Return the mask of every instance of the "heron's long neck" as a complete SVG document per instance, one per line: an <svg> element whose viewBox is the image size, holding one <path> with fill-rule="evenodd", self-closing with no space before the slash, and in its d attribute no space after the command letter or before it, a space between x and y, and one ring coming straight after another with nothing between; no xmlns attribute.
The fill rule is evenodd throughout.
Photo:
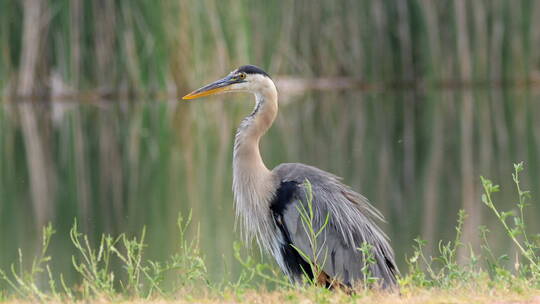
<svg viewBox="0 0 540 304"><path fill-rule="evenodd" d="M256 94L256 105L253 113L244 119L238 129L235 140L234 151L234 167L242 172L252 174L256 173L261 174L268 172L268 170L264 164L260 154L259 145L260 139L271 126L277 114L278 107L277 100L277 93L275 88L265 90Z"/></svg>
<svg viewBox="0 0 540 304"><path fill-rule="evenodd" d="M278 108L277 97L277 91L273 83L268 79L269 84L264 86L256 94L256 105L253 113L243 120L236 134L233 157L233 189L237 205L236 210L242 221L247 235L257 235L258 238L268 227L256 220L267 216L269 204L274 194L277 185L270 170L267 169L260 155L259 144L260 139L270 127L276 117Z"/></svg>

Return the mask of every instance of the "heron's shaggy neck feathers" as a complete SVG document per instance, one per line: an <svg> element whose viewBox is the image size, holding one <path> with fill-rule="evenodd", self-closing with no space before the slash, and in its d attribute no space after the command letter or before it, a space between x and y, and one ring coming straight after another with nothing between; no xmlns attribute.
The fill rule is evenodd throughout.
<svg viewBox="0 0 540 304"><path fill-rule="evenodd" d="M274 84L270 79L265 77L253 91L256 98L256 105L253 113L244 119L238 129L235 140L233 158L233 190L235 197L237 218L239 218L243 227L242 233L246 241L255 237L260 245L270 251L278 250L268 237L276 233L269 207L271 201L279 184L278 180L265 165L260 155L259 144L260 139L270 127L276 117L278 109L277 92Z"/></svg>

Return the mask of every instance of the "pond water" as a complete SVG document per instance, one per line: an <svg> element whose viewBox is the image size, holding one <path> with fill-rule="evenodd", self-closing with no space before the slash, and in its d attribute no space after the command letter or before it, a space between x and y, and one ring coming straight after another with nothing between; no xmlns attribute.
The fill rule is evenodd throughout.
<svg viewBox="0 0 540 304"><path fill-rule="evenodd" d="M22 249L28 259L38 251L40 231L44 223L51 222L57 232L51 242L52 267L69 279L76 277L70 264L74 249L69 239L69 230L76 217L82 230L90 235L94 242L102 233L139 235L146 226L146 257L153 259L163 259L176 251L177 238L176 221L179 214L193 213L190 239L199 231L199 241L212 281L235 277L241 268L233 256L233 243L240 238L234 227L231 158L235 127L252 109L252 99L243 96L229 95L191 102L154 100L88 102L74 101L4 104L0 108L0 267L4 269L17 260L18 247ZM478 247L478 225L486 225L490 230L490 243L498 254L512 253L512 248L493 215L481 202L480 175L488 176L502 186L502 192L495 197L502 209L513 209L516 199L511 177L513 163L524 160L523 186L538 198L540 186L540 105L537 92L523 89L507 90L456 90L368 92L350 91L332 92L312 92L283 98L276 123L262 141L261 150L267 166L271 168L282 162L303 162L342 176L347 184L367 197L386 217L387 223L381 225L392 240L399 266L405 271L405 258L411 252L414 238L419 236L428 240L428 252L437 246L438 240L449 240L454 237L457 211L463 208L469 213L465 226L465 240ZM539 230L540 208L533 203L526 217L531 233Z"/></svg>

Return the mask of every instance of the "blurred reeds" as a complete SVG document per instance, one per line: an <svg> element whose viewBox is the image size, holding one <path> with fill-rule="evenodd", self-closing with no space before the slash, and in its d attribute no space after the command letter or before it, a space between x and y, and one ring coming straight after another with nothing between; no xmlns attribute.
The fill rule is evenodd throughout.
<svg viewBox="0 0 540 304"><path fill-rule="evenodd" d="M241 64L252 63L265 67L273 74L307 77L326 76L351 77L367 84L408 85L440 85L444 86L525 84L539 80L540 46L540 4L533 0L509 1L505 0L481 1L463 0L451 1L412 0L408 1L380 0L296 1L233 0L225 2L214 0L115 1L109 0L86 1L82 0L1 0L0 5L0 83L6 96L37 97L59 96L79 92L103 97L138 95L148 93L176 96L204 80L220 75Z"/></svg>

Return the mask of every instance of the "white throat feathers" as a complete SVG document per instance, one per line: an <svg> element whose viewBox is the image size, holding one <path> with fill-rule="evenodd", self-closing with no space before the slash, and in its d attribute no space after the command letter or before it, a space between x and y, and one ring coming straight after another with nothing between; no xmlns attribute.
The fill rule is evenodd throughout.
<svg viewBox="0 0 540 304"><path fill-rule="evenodd" d="M233 190L235 198L237 218L241 221L243 238L246 242L255 237L261 247L272 252L278 249L276 244L268 243L269 237L261 237L269 234L278 235L270 211L270 203L274 196L276 190L279 185L279 181L265 165L260 155L259 144L260 139L270 127L275 119L278 111L277 90L271 79L262 75L254 75L259 79L248 90L255 95L256 103L253 112L242 121L236 133L233 156Z"/></svg>

